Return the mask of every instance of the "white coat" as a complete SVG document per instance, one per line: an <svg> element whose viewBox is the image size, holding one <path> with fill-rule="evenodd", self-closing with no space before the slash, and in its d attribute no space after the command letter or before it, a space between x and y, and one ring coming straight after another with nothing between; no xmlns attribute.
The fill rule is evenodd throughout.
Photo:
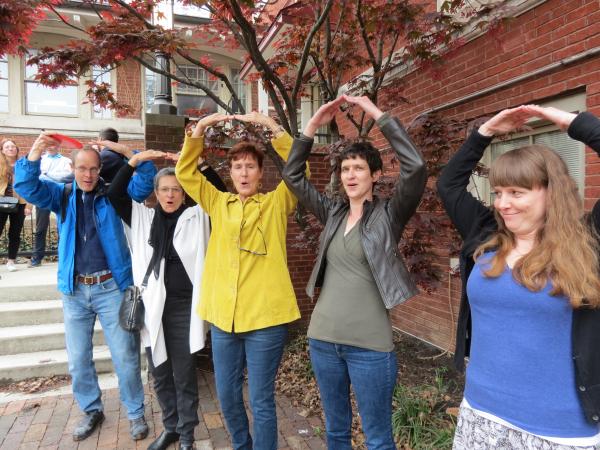
<svg viewBox="0 0 600 450"><path fill-rule="evenodd" d="M193 286L189 340L190 352L193 353L203 348L205 344L206 327L204 321L195 313L200 296L201 282L210 226L209 217L200 206L186 208L178 219L173 236L173 244ZM164 281L165 258L162 258L158 280L151 272L148 281L148 285L143 294L145 310L145 326L141 332L141 339L144 347L151 347L153 364L156 368L167 360L167 354L162 323L162 317L166 296ZM131 252L134 283L137 287L141 285L154 249L148 243L152 221L156 210L154 210L132 200L131 227L125 226Z"/></svg>

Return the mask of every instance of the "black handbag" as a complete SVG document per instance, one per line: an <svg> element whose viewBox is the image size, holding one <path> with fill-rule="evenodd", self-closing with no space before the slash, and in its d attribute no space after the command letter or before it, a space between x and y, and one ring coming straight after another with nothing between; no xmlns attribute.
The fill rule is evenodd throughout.
<svg viewBox="0 0 600 450"><path fill-rule="evenodd" d="M13 213L18 211L18 205L19 207L18 199L14 197L8 196L0 196L0 212L5 213Z"/></svg>
<svg viewBox="0 0 600 450"><path fill-rule="evenodd" d="M119 324L125 331L134 332L139 332L144 326L145 309L142 296L143 292L147 286L148 279L152 269L152 265L149 265L143 280L141 287L133 285L126 288L119 310Z"/></svg>

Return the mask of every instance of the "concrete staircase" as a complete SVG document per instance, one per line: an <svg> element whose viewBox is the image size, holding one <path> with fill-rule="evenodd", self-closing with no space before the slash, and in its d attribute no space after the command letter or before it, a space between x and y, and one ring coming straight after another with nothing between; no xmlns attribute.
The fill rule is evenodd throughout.
<svg viewBox="0 0 600 450"><path fill-rule="evenodd" d="M45 264L37 268L28 268L23 264L19 264L17 272L7 272L4 265L0 269L0 344L0 384L35 377L48 377L54 375L68 375L67 353L65 348L62 303L60 294L56 289L57 264ZM94 361L99 374L110 374L113 370L109 350L105 344L101 328L97 321L94 333Z"/></svg>

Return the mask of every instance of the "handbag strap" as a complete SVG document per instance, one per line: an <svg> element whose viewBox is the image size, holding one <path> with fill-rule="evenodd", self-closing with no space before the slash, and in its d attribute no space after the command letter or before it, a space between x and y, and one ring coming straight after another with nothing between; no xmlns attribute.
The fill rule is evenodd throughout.
<svg viewBox="0 0 600 450"><path fill-rule="evenodd" d="M147 286L150 274L151 274L153 266L152 262L152 258L151 258L144 277L141 285L142 289L145 289Z"/></svg>

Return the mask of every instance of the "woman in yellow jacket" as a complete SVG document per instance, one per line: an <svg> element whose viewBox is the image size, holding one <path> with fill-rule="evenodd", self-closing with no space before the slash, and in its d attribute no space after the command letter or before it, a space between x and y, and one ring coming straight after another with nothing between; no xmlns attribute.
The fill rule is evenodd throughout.
<svg viewBox="0 0 600 450"><path fill-rule="evenodd" d="M294 211L297 200L282 181L272 192L259 193L263 169L263 152L258 144L247 141L240 142L232 147L227 154L231 177L237 193L220 192L197 170L197 160L203 151L205 130L216 123L233 119L254 123L269 128L273 134L272 145L279 155L286 161L293 139L272 119L254 112L249 114L232 116L214 114L201 120L190 137L186 137L181 155L176 167L176 176L183 188L210 216L212 228L206 255L198 314L211 324L213 359L218 398L231 436L233 449L248 449L273 450L277 448L277 424L274 396L274 382L287 334L287 323L298 319L300 315L287 266L286 242L287 218ZM245 366L247 368L250 404L253 415L253 439L250 435L248 421L243 402L242 390Z"/></svg>

